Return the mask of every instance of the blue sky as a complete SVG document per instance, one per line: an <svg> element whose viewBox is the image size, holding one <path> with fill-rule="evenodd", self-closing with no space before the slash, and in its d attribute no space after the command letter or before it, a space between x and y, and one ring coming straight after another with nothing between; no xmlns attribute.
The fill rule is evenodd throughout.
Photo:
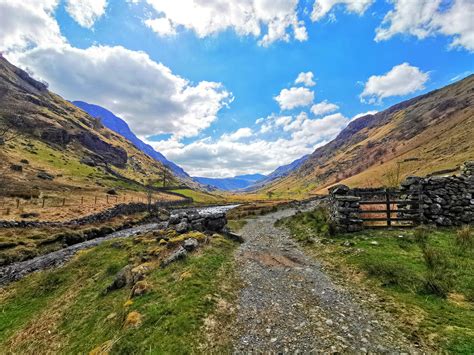
<svg viewBox="0 0 474 355"><path fill-rule="evenodd" d="M13 3L0 0L2 14L17 21L6 25L0 39L0 47L14 63L27 68L40 78L49 82L51 89L71 100L83 100L106 107L126 120L137 134L194 175L219 176L258 172L267 173L308 153L333 138L359 113L382 110L404 99L441 87L474 71L474 31L473 26L474 2L467 0L426 2L419 0L407 1L340 0L279 0L208 1L206 9L198 0L169 1L155 0L144 1L80 0L73 7L68 1L42 0ZM300 73L312 73L312 81L294 83ZM155 28L150 24L156 19L161 25Z"/></svg>

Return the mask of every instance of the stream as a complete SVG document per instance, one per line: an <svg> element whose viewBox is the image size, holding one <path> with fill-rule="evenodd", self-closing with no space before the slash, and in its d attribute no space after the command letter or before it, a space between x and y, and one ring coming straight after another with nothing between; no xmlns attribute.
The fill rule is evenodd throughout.
<svg viewBox="0 0 474 355"><path fill-rule="evenodd" d="M112 233L106 236L90 240L69 246L65 248L27 260L14 263L0 268L0 287L7 285L11 282L16 281L33 272L63 265L66 262L79 251L88 248L94 247L106 241L118 238L126 238L149 232L164 227L160 224L156 223L151 223L137 226ZM227 205L225 206L215 206L196 208L194 209L200 214L204 216L212 214L224 213L229 210L239 205ZM190 209L180 210L185 211ZM175 213L180 211L174 211Z"/></svg>

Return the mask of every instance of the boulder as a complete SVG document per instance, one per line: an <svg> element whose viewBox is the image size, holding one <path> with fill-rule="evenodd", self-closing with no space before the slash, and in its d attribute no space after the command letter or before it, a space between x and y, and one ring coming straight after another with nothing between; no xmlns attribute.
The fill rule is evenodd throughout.
<svg viewBox="0 0 474 355"><path fill-rule="evenodd" d="M54 178L54 176L46 172L42 171L37 174L37 177L44 180L53 180Z"/></svg>
<svg viewBox="0 0 474 355"><path fill-rule="evenodd" d="M187 251L192 251L196 249L199 245L198 241L194 238L188 238L190 239L186 239L183 244L183 248Z"/></svg>
<svg viewBox="0 0 474 355"><path fill-rule="evenodd" d="M176 232L180 233L184 233L188 231L189 229L189 224L185 221L183 221L181 222L175 226L175 228Z"/></svg>
<svg viewBox="0 0 474 355"><path fill-rule="evenodd" d="M344 195L351 190L350 189L348 186L341 184L339 184L334 186L329 189L329 193L335 195Z"/></svg>
<svg viewBox="0 0 474 355"><path fill-rule="evenodd" d="M176 261L179 260L186 258L188 252L181 246L167 258L163 261L162 262L160 266L163 268Z"/></svg>
<svg viewBox="0 0 474 355"><path fill-rule="evenodd" d="M21 165L13 164L11 165L10 166L10 170L17 172L21 172L23 171L23 167Z"/></svg>

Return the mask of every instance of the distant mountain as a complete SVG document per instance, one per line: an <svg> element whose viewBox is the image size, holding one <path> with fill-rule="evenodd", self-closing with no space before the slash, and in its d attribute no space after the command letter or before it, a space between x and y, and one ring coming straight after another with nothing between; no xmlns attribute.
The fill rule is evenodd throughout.
<svg viewBox="0 0 474 355"><path fill-rule="evenodd" d="M124 137L134 144L139 149L154 159L162 163L173 171L178 177L189 177L189 175L180 167L174 163L168 160L165 156L158 152L152 147L141 140L133 133L126 122L122 119L116 116L110 111L100 106L80 101L73 101L72 103L92 116L96 118L100 118L101 122L108 128Z"/></svg>
<svg viewBox="0 0 474 355"><path fill-rule="evenodd" d="M307 159L310 155L306 155L286 165L281 166L276 169L271 173L264 178L258 181L246 188L247 191L250 191L258 189L272 182L273 181L283 177L287 175L302 165Z"/></svg>
<svg viewBox="0 0 474 355"><path fill-rule="evenodd" d="M408 175L423 176L437 171L455 168L466 161L474 159L474 74L442 88L402 102L380 112L363 116L351 122L334 140L317 149L287 175L268 183L261 189L283 194L303 194L324 192L329 186L339 183L361 187L397 185L399 181Z"/></svg>
<svg viewBox="0 0 474 355"><path fill-rule="evenodd" d="M219 189L229 191L243 189L247 187L256 183L256 182L266 178L266 176L261 174L248 174L246 175L241 175L229 178L215 178L197 177L193 177L194 181L195 181L203 185L207 185Z"/></svg>
<svg viewBox="0 0 474 355"><path fill-rule="evenodd" d="M145 181L151 176L160 176L165 169L165 165L146 154L121 135L105 127L100 121L48 89L45 84L35 80L25 71L13 65L0 55L0 131L10 132L12 139L0 142L0 195L15 197L48 196L58 194L99 194L114 188L123 191L140 189ZM170 171L167 184L179 185L186 179L179 178Z"/></svg>

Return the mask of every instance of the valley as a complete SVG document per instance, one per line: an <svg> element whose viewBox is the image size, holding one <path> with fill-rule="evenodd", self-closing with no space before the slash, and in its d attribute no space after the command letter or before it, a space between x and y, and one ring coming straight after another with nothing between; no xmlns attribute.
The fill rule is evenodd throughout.
<svg viewBox="0 0 474 355"><path fill-rule="evenodd" d="M210 172L212 162L193 167L176 163L154 148L154 137L134 134L129 116L126 121L105 107L84 101L69 101L49 90L48 86L0 55L0 353L82 353L97 354L273 352L376 353L471 353L474 348L473 309L474 187L474 78L472 74L447 86L401 102L379 112L365 114L347 121L329 140L309 153L261 175L264 165L253 165L234 176L215 169L215 177L202 177L193 172ZM238 148L254 131L247 129L224 135L226 147ZM186 145L172 136L168 152L177 157ZM243 156L229 169L230 157L221 156L223 171L239 171ZM296 123L288 116L278 118L280 125ZM213 139L195 138L201 149Z"/></svg>

